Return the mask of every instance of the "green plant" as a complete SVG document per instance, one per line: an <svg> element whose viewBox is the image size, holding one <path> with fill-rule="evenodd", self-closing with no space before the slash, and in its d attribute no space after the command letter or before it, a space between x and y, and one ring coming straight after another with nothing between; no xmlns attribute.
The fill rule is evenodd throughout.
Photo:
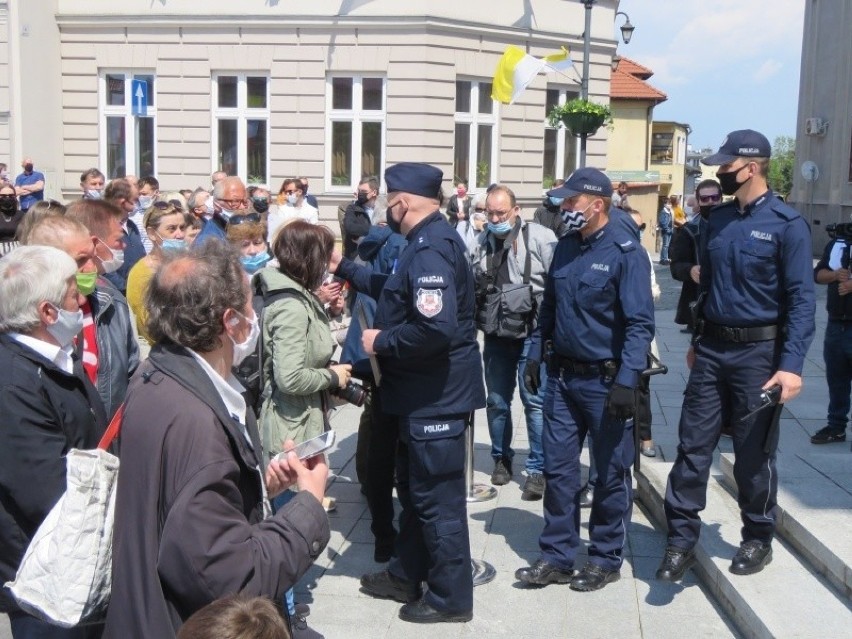
<svg viewBox="0 0 852 639"><path fill-rule="evenodd" d="M772 147L772 153L768 173L768 181L770 186L775 192L787 196L792 189L795 160L795 138L788 136L777 136Z"/></svg>
<svg viewBox="0 0 852 639"><path fill-rule="evenodd" d="M592 102L581 98L575 98L555 107L548 113L547 118L551 127L559 127L562 122L563 115L577 113L583 113L596 116L603 118L603 124L609 127L612 125L612 113L609 106Z"/></svg>
<svg viewBox="0 0 852 639"><path fill-rule="evenodd" d="M486 161L478 161L476 167L476 184L477 188L486 187L490 184L490 164Z"/></svg>

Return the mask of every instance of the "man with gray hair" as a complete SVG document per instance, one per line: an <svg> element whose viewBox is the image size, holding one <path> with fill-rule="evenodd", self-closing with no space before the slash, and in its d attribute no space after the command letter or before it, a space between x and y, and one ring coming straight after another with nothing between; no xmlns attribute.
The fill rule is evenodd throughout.
<svg viewBox="0 0 852 639"><path fill-rule="evenodd" d="M249 204L246 187L239 177L226 177L216 183L213 190L213 209L212 216L207 221L195 241L199 245L211 238L227 241L225 231L230 218L235 215L245 215L248 211Z"/></svg>
<svg viewBox="0 0 852 639"><path fill-rule="evenodd" d="M77 265L67 254L55 248L43 246L23 246L15 249L0 260L0 470L0 521L0 584L14 579L23 556L35 532L66 489L66 455L71 448L93 449L105 430L107 418L101 401L73 351L73 338L84 328L76 279ZM13 637L45 637L51 639L86 639L99 636L102 627L64 628L52 625L22 611L6 589L0 589L0 612L8 613Z"/></svg>

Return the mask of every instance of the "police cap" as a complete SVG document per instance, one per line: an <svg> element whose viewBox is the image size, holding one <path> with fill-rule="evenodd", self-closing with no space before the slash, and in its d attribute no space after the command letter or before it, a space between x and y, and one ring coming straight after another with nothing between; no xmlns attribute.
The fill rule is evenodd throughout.
<svg viewBox="0 0 852 639"><path fill-rule="evenodd" d="M425 163L401 162L385 170L385 182L388 193L398 191L437 199L441 188L443 173L439 168Z"/></svg>
<svg viewBox="0 0 852 639"><path fill-rule="evenodd" d="M566 178L564 184L547 192L548 197L565 198L571 198L581 194L610 198L613 191L612 184L609 178L600 170L588 167L576 170Z"/></svg>
<svg viewBox="0 0 852 639"><path fill-rule="evenodd" d="M734 161L737 157L768 158L771 154L771 146L767 138L759 132L749 129L734 131L728 134L719 149L716 153L701 159L702 163L706 165L723 165Z"/></svg>

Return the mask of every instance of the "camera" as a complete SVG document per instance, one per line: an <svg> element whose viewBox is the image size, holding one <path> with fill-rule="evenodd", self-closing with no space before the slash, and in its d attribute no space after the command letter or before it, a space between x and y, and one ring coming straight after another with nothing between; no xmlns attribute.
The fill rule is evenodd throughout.
<svg viewBox="0 0 852 639"><path fill-rule="evenodd" d="M358 407L362 407L366 400L368 392L364 386L351 381L350 381L342 388L337 388L330 390L330 394L340 398Z"/></svg>
<svg viewBox="0 0 852 639"><path fill-rule="evenodd" d="M833 239L841 239L852 240L852 222L845 223L839 223L826 225L826 233Z"/></svg>

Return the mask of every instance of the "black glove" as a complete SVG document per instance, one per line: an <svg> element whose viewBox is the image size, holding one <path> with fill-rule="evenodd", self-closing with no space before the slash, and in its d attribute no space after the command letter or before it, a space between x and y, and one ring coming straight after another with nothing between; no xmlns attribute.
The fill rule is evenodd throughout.
<svg viewBox="0 0 852 639"><path fill-rule="evenodd" d="M613 384L609 392L607 399L606 408L609 415L615 419L624 420L633 417L636 411L636 394L635 389L618 384Z"/></svg>
<svg viewBox="0 0 852 639"><path fill-rule="evenodd" d="M524 386L529 393L536 394L541 386L540 368L540 364L539 360L527 359L523 375Z"/></svg>

